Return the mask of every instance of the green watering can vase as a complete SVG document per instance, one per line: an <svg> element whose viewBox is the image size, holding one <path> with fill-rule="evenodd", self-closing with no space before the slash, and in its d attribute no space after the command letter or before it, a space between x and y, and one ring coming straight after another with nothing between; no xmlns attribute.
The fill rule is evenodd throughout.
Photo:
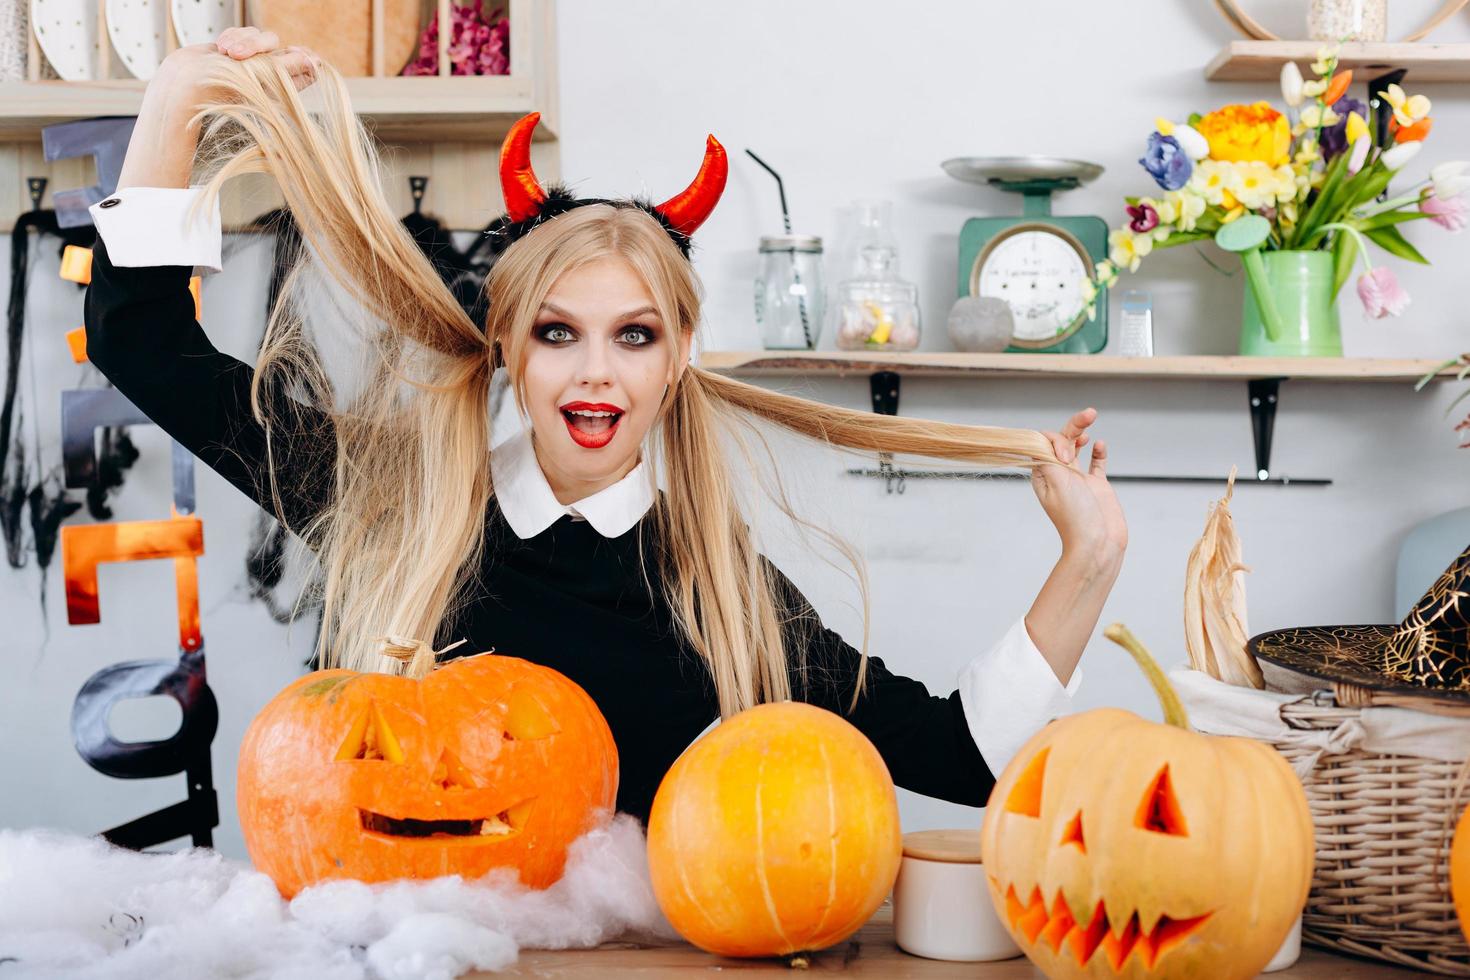
<svg viewBox="0 0 1470 980"><path fill-rule="evenodd" d="M1244 305L1240 349L1241 355L1268 356L1342 356L1342 347L1335 295L1334 257L1329 251L1278 250L1262 253L1260 247L1270 235L1270 222L1258 215L1246 215L1218 229L1214 239L1224 250L1240 253L1248 284Z"/></svg>

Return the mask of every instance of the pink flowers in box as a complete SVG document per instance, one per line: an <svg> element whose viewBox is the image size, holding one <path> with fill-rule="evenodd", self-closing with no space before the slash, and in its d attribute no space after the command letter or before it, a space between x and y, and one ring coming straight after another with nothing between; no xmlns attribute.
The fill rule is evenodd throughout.
<svg viewBox="0 0 1470 980"><path fill-rule="evenodd" d="M473 4L451 3L451 27L448 51L452 75L503 75L509 73L509 20L499 7L487 15L483 9L484 0L474 0ZM438 75L438 16L437 11L422 35L417 57L402 70L402 75Z"/></svg>

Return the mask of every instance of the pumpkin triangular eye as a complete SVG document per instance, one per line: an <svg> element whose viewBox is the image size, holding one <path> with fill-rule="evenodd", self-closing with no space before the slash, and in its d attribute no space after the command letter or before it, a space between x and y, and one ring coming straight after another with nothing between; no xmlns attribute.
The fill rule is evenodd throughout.
<svg viewBox="0 0 1470 980"><path fill-rule="evenodd" d="M554 717L534 695L523 687L517 687L511 691L506 715L504 736L516 740L532 740L546 738L561 731Z"/></svg>
<svg viewBox="0 0 1470 980"><path fill-rule="evenodd" d="M1085 855L1086 851L1082 822L1082 814L1079 808L1069 822L1058 845L1075 844Z"/></svg>
<svg viewBox="0 0 1470 980"><path fill-rule="evenodd" d="M372 701L355 722L335 756L335 760L384 760L401 764L405 758L401 745L389 726L376 701Z"/></svg>
<svg viewBox="0 0 1470 980"><path fill-rule="evenodd" d="M1040 750L1028 763L1016 781L1007 797L1005 811L1033 817L1039 817L1043 779L1049 746Z"/></svg>
<svg viewBox="0 0 1470 980"><path fill-rule="evenodd" d="M1167 763L1157 773L1140 805L1135 823L1141 829L1175 836L1189 836L1184 816L1173 789Z"/></svg>

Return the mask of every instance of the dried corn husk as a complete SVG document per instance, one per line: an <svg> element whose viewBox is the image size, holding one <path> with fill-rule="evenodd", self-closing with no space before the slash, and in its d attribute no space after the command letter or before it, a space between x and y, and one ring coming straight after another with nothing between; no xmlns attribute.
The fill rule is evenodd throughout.
<svg viewBox="0 0 1470 980"><path fill-rule="evenodd" d="M1227 683L1261 689L1264 683L1260 668L1246 648L1248 636L1244 573L1250 570L1241 562L1241 547L1229 508L1237 470L1232 466L1225 496L1212 506L1203 534L1190 553L1186 571L1184 601L1184 621L1186 646L1191 666Z"/></svg>

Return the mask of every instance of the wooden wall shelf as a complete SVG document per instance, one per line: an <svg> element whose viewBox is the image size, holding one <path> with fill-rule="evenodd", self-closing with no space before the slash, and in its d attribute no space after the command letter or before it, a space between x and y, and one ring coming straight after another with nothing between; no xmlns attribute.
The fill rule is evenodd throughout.
<svg viewBox="0 0 1470 980"><path fill-rule="evenodd" d="M1415 84L1438 82L1470 82L1470 43L1442 43L1353 42L1340 45L1339 68L1359 71L1365 76L1405 68ZM1275 41L1237 40L1228 43L1207 65L1204 72L1206 79L1216 81L1276 81L1285 61L1295 61L1304 67L1316 59L1316 53L1321 44L1315 41Z"/></svg>
<svg viewBox="0 0 1470 980"><path fill-rule="evenodd" d="M359 77L345 79L354 109L381 139L410 141L467 140L499 140L513 123L530 111L542 109L533 80L511 76L474 76ZM131 116L139 113L146 82L137 78L84 82L54 80L0 82L0 142L39 142L43 127L71 120L104 116ZM543 141L556 139L554 112L539 124L535 138ZM302 94L308 106L314 101L312 88Z"/></svg>
<svg viewBox="0 0 1470 980"><path fill-rule="evenodd" d="M1061 379L1140 379L1247 380L1273 378L1334 382L1392 382L1412 384L1443 362L1435 359L1317 358L1281 358L1201 355L1140 358L1108 355L937 352L756 351L703 351L697 364L704 369L742 376L786 376L812 374L850 375L889 371L913 377L1022 378ZM1444 369L1439 377L1452 378L1456 369Z"/></svg>

